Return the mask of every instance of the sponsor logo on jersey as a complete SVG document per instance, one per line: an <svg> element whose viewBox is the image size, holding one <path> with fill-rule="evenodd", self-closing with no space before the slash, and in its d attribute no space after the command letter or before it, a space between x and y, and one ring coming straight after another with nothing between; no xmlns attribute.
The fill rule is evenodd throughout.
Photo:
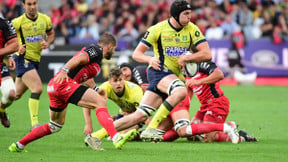
<svg viewBox="0 0 288 162"><path fill-rule="evenodd" d="M38 35L34 36L30 36L26 37L26 42L32 43L33 42L41 42L42 35Z"/></svg>
<svg viewBox="0 0 288 162"><path fill-rule="evenodd" d="M165 51L168 56L179 56L183 55L184 52L188 50L186 47L167 47L166 46Z"/></svg>

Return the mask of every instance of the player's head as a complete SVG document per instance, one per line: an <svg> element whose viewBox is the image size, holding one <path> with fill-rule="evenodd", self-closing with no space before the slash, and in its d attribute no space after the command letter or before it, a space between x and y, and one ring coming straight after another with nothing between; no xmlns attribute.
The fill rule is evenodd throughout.
<svg viewBox="0 0 288 162"><path fill-rule="evenodd" d="M131 81L133 80L133 76L132 72L134 67L128 63L123 63L119 66L122 72L124 80Z"/></svg>
<svg viewBox="0 0 288 162"><path fill-rule="evenodd" d="M98 42L98 43L103 49L103 56L104 58L109 60L115 52L115 50L117 46L117 41L115 36L110 33L106 32L100 37L100 38Z"/></svg>
<svg viewBox="0 0 288 162"><path fill-rule="evenodd" d="M33 19L37 17L38 4L38 0L23 0L22 3L23 3L22 5L26 12L26 14L29 18L33 18Z"/></svg>
<svg viewBox="0 0 288 162"><path fill-rule="evenodd" d="M120 96L121 95L123 95L124 91L124 81L122 72L119 67L115 67L111 69L109 75L109 82L111 85L113 90L116 94Z"/></svg>
<svg viewBox="0 0 288 162"><path fill-rule="evenodd" d="M188 24L187 20L181 23L180 20L180 16L182 12L188 10L186 11L192 12L189 10L193 10L192 9L189 3L185 0L175 0L172 4L170 8L170 15L177 21L180 26L183 26L187 23ZM189 17L188 21L190 21L190 18L192 17ZM189 12L185 13L188 14L188 13Z"/></svg>

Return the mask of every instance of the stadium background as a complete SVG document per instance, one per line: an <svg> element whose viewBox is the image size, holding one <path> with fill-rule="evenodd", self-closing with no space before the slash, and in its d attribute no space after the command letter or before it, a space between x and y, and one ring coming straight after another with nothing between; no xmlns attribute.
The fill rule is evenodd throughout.
<svg viewBox="0 0 288 162"><path fill-rule="evenodd" d="M110 0L55 0L51 1L43 0L39 0L39 10L47 14L52 18L52 22L56 32L56 38L53 45L48 50L44 50L39 72L43 82L47 82L64 64L66 60L85 45L96 42L99 35L105 31L111 32L117 36L119 41L117 51L112 60L104 62L102 72L96 79L101 82L107 79L109 69L123 62L130 62L135 65L138 64L131 59L131 55L136 45L143 34L150 25L169 17L169 5L173 0L148 0L144 1L138 0ZM231 37L233 33L241 28L244 33L246 40L246 44L240 51L247 73L257 72L258 77L276 77L281 79L288 77L288 47L286 42L288 31L287 27L288 21L288 7L287 0L217 0L213 1L203 0L192 0L191 4L193 8L193 17L191 21L197 24L205 35L210 44L214 62L227 74L228 68L227 56L231 48ZM23 11L21 4L21 0L0 0L2 15L10 20L24 12ZM278 42L272 37L275 35L274 29L280 26L281 30L278 34L282 41ZM262 30L261 19L263 24L271 23L274 27L266 31ZM232 18L230 31L223 27L230 15ZM209 34L209 30L214 28L212 24L216 24L217 28L212 37ZM97 32L96 34L85 30L90 28ZM280 16L285 20L283 25L280 20ZM129 27L131 31L130 35L127 32ZM265 13L269 15L267 21ZM246 18L244 23L241 19ZM224 32L222 35L216 34ZM153 54L151 50L149 54Z"/></svg>

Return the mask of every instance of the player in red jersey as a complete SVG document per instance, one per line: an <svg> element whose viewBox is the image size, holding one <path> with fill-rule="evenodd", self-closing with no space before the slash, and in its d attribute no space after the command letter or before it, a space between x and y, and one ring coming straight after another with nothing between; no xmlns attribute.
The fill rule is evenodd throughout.
<svg viewBox="0 0 288 162"><path fill-rule="evenodd" d="M17 37L15 29L12 25L10 21L6 20L7 19L0 18L0 65L1 69L2 67L3 56L11 54L15 52L19 49L19 46ZM6 87L1 86L2 98L1 96L0 107L0 116L1 122L4 127L10 127L10 122L8 117L5 111L8 105L9 99L11 99L10 95L11 96L15 96L15 92L14 94L10 94L10 90L8 89L11 87L4 86ZM1 84L2 72L0 74L0 86ZM5 86L7 82L8 81L5 81Z"/></svg>
<svg viewBox="0 0 288 162"><path fill-rule="evenodd" d="M103 58L110 59L114 52L117 44L116 38L112 34L104 33L99 40L98 44L91 45L83 48L73 57L68 61L60 72L59 72L49 81L47 89L50 100L50 108L49 112L50 118L50 122L35 128L18 142L12 144L8 149L11 152L19 152L23 151L25 146L33 141L56 132L60 131L65 121L68 103L71 103L83 107L96 110L96 115L100 124L106 129L112 140L116 148L120 148L123 146L130 136L137 132L133 129L125 134L119 134L115 128L111 117L106 108L106 99L96 92L98 90L96 86L94 89L82 85L82 83L88 80L92 80L100 71L101 63Z"/></svg>
<svg viewBox="0 0 288 162"><path fill-rule="evenodd" d="M186 81L186 86L189 87L189 91L194 93L197 98L201 104L200 108L193 118L192 123L188 125L189 119L189 111L177 111L171 115L175 125L174 129L169 130L165 133L163 137L163 141L172 141L178 138L179 136L184 137L191 136L192 134L202 141L206 141L211 142L215 141L218 142L224 142L231 141L229 136L223 132L219 131L210 131L210 128L200 123L214 123L221 124L225 123L227 117L229 113L229 107L230 105L229 100L224 94L221 88L220 89L219 81L223 79L224 75L222 71L212 62L203 62L198 64L198 73L192 78L188 78ZM239 141L258 141L255 137L248 135L244 130L239 131L240 136ZM204 138L198 135L203 133L205 130ZM192 126L192 131L189 135L190 125ZM177 130L178 132L174 131Z"/></svg>

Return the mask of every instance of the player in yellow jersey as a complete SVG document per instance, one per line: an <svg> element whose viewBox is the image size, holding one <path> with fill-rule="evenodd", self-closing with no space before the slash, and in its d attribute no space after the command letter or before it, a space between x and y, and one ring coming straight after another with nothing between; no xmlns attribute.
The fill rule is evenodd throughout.
<svg viewBox="0 0 288 162"><path fill-rule="evenodd" d="M124 77L120 68L116 67L112 68L109 74L109 80L100 85L98 92L100 93L99 89L100 90L104 90L105 94L105 98L106 97L116 103L120 108L119 112L117 115L113 116L113 120L117 120L135 111L136 111L143 96L143 92L141 88L141 87L134 83L124 80ZM103 128L93 133L92 122L89 109L83 109L83 112L86 124L84 130L84 134L86 135L85 142L88 145L94 149L97 150L101 149L100 142L100 140L108 135L107 131ZM139 123L139 124L133 127L134 128L140 128L145 123Z"/></svg>
<svg viewBox="0 0 288 162"><path fill-rule="evenodd" d="M38 9L38 0L23 0L23 8L25 9L25 13L18 17L12 20L13 25L16 30L17 34L18 40L20 47L14 58L16 63L16 69L15 71L17 76L15 81L16 91L16 99L19 99L24 93L28 89L32 92L28 102L30 112L31 122L32 128L39 126L38 117L39 98L42 92L42 84L41 80L37 71L41 57L41 53L42 49L47 49L54 39L54 31L51 24L51 20L48 16L37 11Z"/></svg>
<svg viewBox="0 0 288 162"><path fill-rule="evenodd" d="M150 27L134 51L132 56L134 60L143 63L149 63L148 77L149 85L145 92L139 108L145 115L149 115L159 107L159 109L153 118L146 130L142 132L141 137L145 140L153 139L157 138L157 133L156 129L160 122L166 118L166 117L175 106L186 97L187 91L184 83L183 82L184 78L181 72L181 68L185 66L186 62L190 61L193 62L199 62L208 61L212 59L210 48L205 38L197 26L190 21L192 14L192 9L189 3L184 0L175 0L170 7L170 11L171 17ZM145 52L151 47L153 46L154 56L145 55ZM185 54L186 51L190 51L194 53L188 57Z"/></svg>

